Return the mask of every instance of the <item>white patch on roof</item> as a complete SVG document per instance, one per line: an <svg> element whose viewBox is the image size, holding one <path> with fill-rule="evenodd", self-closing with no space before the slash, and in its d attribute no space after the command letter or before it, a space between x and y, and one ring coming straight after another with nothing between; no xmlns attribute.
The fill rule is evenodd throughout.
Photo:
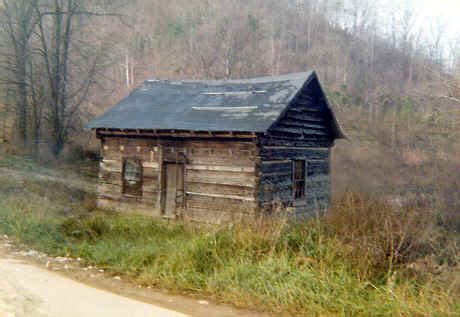
<svg viewBox="0 0 460 317"><path fill-rule="evenodd" d="M230 111L253 110L258 108L258 106L247 106L227 107L204 107L206 106L201 107L197 106L199 107L192 107L193 110L206 111Z"/></svg>
<svg viewBox="0 0 460 317"><path fill-rule="evenodd" d="M238 91L220 92L205 92L202 94L207 95L245 95L258 94L268 92L265 90L257 90L253 91Z"/></svg>
<svg viewBox="0 0 460 317"><path fill-rule="evenodd" d="M287 99L294 91L293 89L285 88L277 91L272 95L269 98L270 101L275 103L279 103L282 101Z"/></svg>

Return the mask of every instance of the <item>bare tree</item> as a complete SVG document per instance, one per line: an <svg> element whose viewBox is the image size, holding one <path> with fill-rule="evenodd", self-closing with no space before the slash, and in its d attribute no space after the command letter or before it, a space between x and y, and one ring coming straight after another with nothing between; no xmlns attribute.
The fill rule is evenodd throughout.
<svg viewBox="0 0 460 317"><path fill-rule="evenodd" d="M17 136L20 142L26 145L28 140L28 110L29 106L28 101L28 67L31 57L31 48L30 43L36 21L34 14L38 0L2 0L0 10L3 31L6 36L6 48L11 48L12 51L6 53L8 56L4 65L4 69L13 77L7 83L15 87L15 101L16 123Z"/></svg>
<svg viewBox="0 0 460 317"><path fill-rule="evenodd" d="M428 45L428 52L431 59L435 63L439 65L443 65L444 45L444 39L446 30L446 26L444 22L440 17L431 22L429 36L427 40L429 44Z"/></svg>
<svg viewBox="0 0 460 317"><path fill-rule="evenodd" d="M92 48L90 44L81 37L77 37L77 28L83 26L86 18L103 14L90 11L85 7L85 0L54 0L52 3L38 7L36 11L38 22L38 36L40 40L39 51L45 67L45 86L48 106L46 118L50 127L50 132L53 154L58 157L63 149L76 114L88 95L90 89L95 82L96 70L100 61L102 51L100 47Z"/></svg>

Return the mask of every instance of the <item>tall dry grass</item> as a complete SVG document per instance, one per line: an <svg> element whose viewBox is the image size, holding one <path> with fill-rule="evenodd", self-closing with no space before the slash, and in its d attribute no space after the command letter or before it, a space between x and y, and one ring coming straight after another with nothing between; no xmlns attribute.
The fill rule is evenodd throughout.
<svg viewBox="0 0 460 317"><path fill-rule="evenodd" d="M436 252L432 243L432 239L439 229L436 225L434 214L428 211L417 209L413 206L397 207L387 202L371 198L369 195L361 193L348 193L334 203L324 219L324 225L346 245L350 247L350 260L363 277L377 277L389 279L393 276L394 271L398 269L403 265L414 261L418 258Z"/></svg>
<svg viewBox="0 0 460 317"><path fill-rule="evenodd" d="M402 211L363 195L350 194L335 202L328 216L301 223L291 223L287 220L271 219L253 224L240 224L222 227L204 228L177 223L168 223L141 216L86 211L78 203L69 204L68 189L60 191L58 186L32 181L17 184L14 179L0 177L0 231L16 238L21 243L52 255L66 255L83 258L87 264L92 264L146 286L159 286L245 307L278 313L297 315L415 315L426 316L454 314L460 312L460 307L452 284L432 278L419 278L419 272L407 274L410 264L427 254L432 254L433 249L424 249L424 235L414 234L430 229L430 221L421 220L410 212L405 216Z"/></svg>
<svg viewBox="0 0 460 317"><path fill-rule="evenodd" d="M93 195L62 183L36 178L31 174L26 179L0 175L0 231L16 238L17 242L55 256L69 254L74 257L82 257L87 264L96 265L139 284L163 287L241 306L283 314L302 315L324 315L435 316L460 314L459 293L454 277L458 275L458 246L452 236L440 226L435 212L428 213L418 205L396 207L364 194L350 193L335 201L326 216L301 223L291 223L288 219L268 218L258 223L206 228L177 223L168 223L141 216L99 212L87 210ZM9 166L20 166L32 171L36 170L32 162L13 162Z"/></svg>

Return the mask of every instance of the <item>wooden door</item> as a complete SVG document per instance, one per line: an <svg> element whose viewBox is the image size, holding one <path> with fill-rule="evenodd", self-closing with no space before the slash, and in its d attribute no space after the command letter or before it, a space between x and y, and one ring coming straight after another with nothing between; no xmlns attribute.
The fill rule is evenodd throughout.
<svg viewBox="0 0 460 317"><path fill-rule="evenodd" d="M177 214L177 209L182 207L183 203L184 195L184 167L182 164L168 163L164 163L164 193L163 216L170 218L175 218Z"/></svg>

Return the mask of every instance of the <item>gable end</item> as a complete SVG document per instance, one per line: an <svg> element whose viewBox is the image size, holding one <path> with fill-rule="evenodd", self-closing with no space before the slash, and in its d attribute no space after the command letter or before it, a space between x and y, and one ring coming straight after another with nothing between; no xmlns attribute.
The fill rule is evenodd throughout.
<svg viewBox="0 0 460 317"><path fill-rule="evenodd" d="M290 140L298 145L317 147L329 147L333 145L335 139L344 137L343 136L333 113L329 106L327 99L322 89L316 74L313 74L306 82L289 104L280 116L267 131L267 138L274 139Z"/></svg>

